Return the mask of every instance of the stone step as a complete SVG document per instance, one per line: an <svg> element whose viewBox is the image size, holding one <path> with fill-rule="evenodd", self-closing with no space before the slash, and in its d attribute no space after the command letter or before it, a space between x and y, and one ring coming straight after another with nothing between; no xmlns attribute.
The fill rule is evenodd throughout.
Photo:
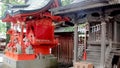
<svg viewBox="0 0 120 68"><path fill-rule="evenodd" d="M95 59L87 58L86 62L87 61L92 62L100 62L100 59Z"/></svg>
<svg viewBox="0 0 120 68"><path fill-rule="evenodd" d="M101 46L88 46L87 50L88 49L90 49L101 50Z"/></svg>
<svg viewBox="0 0 120 68"><path fill-rule="evenodd" d="M101 51L101 46L97 46L92 45L88 46L88 48L86 49L87 53L87 60L85 61L92 63L94 63L92 64L96 67L94 68L99 68L100 67L100 63Z"/></svg>
<svg viewBox="0 0 120 68"><path fill-rule="evenodd" d="M96 57L88 56L86 57L94 60L97 59L101 60L100 59L100 57Z"/></svg>
<svg viewBox="0 0 120 68"><path fill-rule="evenodd" d="M88 51L95 52L101 52L101 50L93 49L86 49L86 51L87 51L90 52Z"/></svg>
<svg viewBox="0 0 120 68"><path fill-rule="evenodd" d="M112 53L120 53L120 50L113 50Z"/></svg>
<svg viewBox="0 0 120 68"><path fill-rule="evenodd" d="M96 56L100 56L102 54L98 52L87 52L87 55Z"/></svg>

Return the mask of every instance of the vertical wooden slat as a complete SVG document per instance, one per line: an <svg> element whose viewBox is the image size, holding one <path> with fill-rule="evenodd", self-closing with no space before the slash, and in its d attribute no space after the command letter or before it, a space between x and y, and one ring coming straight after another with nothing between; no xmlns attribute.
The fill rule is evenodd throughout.
<svg viewBox="0 0 120 68"><path fill-rule="evenodd" d="M59 40L60 45L57 46L52 49L52 54L56 56L58 58L58 62L65 63L63 64L68 64L72 63L73 57L73 37L71 32L71 34L69 33L67 34L60 34L58 38Z"/></svg>

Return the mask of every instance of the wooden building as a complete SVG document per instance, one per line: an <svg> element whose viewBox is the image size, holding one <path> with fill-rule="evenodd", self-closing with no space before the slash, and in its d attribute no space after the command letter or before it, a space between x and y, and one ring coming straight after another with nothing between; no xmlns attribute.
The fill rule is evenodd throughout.
<svg viewBox="0 0 120 68"><path fill-rule="evenodd" d="M68 27L64 27L56 28L55 31L55 36L58 40L59 41L59 45L57 46L52 49L52 54L54 54L57 58L59 63L66 66L71 66L73 62L73 52L74 46L73 48L74 42L74 27L72 26L66 26ZM79 43L80 45L83 44L84 40L80 40L80 39L84 39L84 23L83 25L79 25L79 31L78 29L79 35ZM81 28L83 29L80 29Z"/></svg>
<svg viewBox="0 0 120 68"><path fill-rule="evenodd" d="M81 2L80 2L66 6L58 8L53 9L51 10L54 15L59 15L66 16L70 17L75 25L73 26L75 27L74 32L74 58L73 62L83 61L78 59L78 24L85 23L87 23L89 25L88 38L87 43L87 47L85 49L87 52L87 59L85 61L94 64L94 67L97 68L113 68L117 67L119 68L120 60L120 38L119 40L120 34L120 0L86 0Z"/></svg>

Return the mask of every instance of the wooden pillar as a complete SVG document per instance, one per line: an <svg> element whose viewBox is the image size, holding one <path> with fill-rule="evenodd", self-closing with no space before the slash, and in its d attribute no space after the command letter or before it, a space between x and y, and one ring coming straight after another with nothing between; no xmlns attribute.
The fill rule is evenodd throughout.
<svg viewBox="0 0 120 68"><path fill-rule="evenodd" d="M77 55L78 51L78 25L75 19L74 20L73 22L75 23L74 26L74 55L73 62L77 62L77 57L78 53Z"/></svg>
<svg viewBox="0 0 120 68"><path fill-rule="evenodd" d="M105 58L106 46L106 23L107 22L103 21L101 23L101 55L100 68L105 68Z"/></svg>
<svg viewBox="0 0 120 68"><path fill-rule="evenodd" d="M115 20L114 25L114 42L117 42L117 22Z"/></svg>

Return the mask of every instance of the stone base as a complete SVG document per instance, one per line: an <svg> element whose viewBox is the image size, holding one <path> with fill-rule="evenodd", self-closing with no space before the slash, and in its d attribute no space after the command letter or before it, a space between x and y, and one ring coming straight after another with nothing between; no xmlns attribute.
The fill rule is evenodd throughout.
<svg viewBox="0 0 120 68"><path fill-rule="evenodd" d="M10 67L8 68L57 68L57 61L56 57L54 57L50 55L48 56L44 56L36 58L38 59L32 60L23 60L17 61L8 57L4 56L4 61L3 65L8 66ZM4 68L4 66L2 67Z"/></svg>

